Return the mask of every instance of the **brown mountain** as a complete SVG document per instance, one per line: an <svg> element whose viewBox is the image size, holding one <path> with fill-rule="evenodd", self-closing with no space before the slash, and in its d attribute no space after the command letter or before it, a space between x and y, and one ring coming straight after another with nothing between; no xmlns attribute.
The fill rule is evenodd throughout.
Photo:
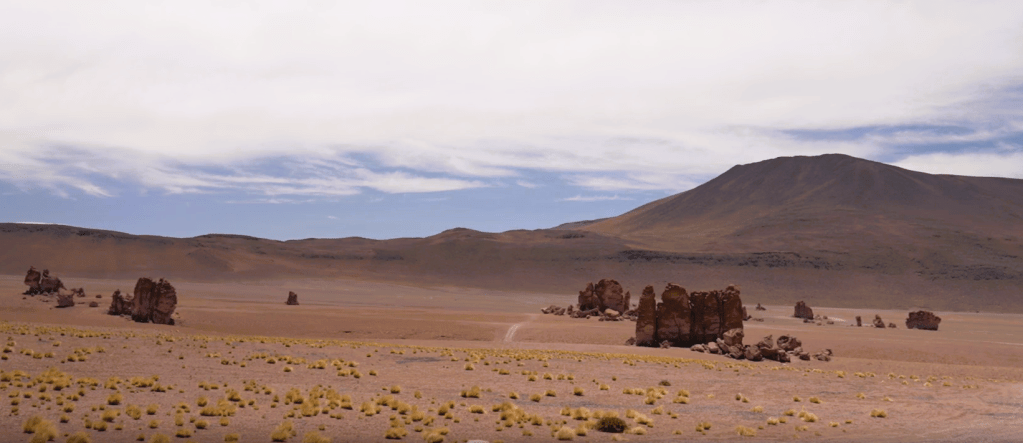
<svg viewBox="0 0 1023 443"><path fill-rule="evenodd" d="M354 278L424 285L518 289L573 294L590 281L613 276L637 295L646 284L662 286L670 280L691 289L719 288L731 283L741 285L747 303L792 303L801 298L813 305L1023 311L1023 180L925 174L843 155L785 157L736 167L697 188L647 204L615 218L563 224L556 229L489 233L457 228L426 238L375 240L358 238L275 241L235 235L208 235L191 238L144 236L64 226L0 224L0 273L20 275L31 265L73 277L134 278L143 275L210 281L303 278Z"/></svg>

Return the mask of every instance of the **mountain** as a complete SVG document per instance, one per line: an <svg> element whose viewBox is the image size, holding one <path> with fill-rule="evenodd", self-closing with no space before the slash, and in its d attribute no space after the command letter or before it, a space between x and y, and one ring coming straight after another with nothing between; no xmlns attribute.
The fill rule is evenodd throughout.
<svg viewBox="0 0 1023 443"><path fill-rule="evenodd" d="M355 238L278 241L235 235L213 234L190 238L146 236L58 225L0 224L0 274L21 276L30 265L50 269L61 277L133 279L143 275L200 281L244 281L278 279L364 279L414 285L474 287L559 293L569 299L588 282L613 277L638 296L644 286L676 282L691 290L719 288L738 283L747 303L791 303L805 299L810 305L1023 312L1023 180L926 174L843 155L813 157L784 157L736 167L698 187L645 205L617 217L564 224L553 229L492 233L456 228L429 237L382 240Z"/></svg>

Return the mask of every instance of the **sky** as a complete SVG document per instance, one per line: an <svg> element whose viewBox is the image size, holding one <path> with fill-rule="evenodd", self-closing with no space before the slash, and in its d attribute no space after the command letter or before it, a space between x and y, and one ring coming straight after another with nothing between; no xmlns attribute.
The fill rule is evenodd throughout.
<svg viewBox="0 0 1023 443"><path fill-rule="evenodd" d="M868 1L846 2L766 1L559 1L552 2L422 1L24 2L0 1L0 222L52 223L176 237L228 232L277 239L359 236L378 239L428 236L457 226L487 231L548 228L567 222L615 216L652 201L693 188L734 166L784 156L842 153L928 173L1023 178L1023 1Z"/></svg>

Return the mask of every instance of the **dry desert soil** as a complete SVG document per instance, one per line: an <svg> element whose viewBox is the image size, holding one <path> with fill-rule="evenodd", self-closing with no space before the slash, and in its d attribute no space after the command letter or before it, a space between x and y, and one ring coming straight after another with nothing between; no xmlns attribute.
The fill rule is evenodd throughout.
<svg viewBox="0 0 1023 443"><path fill-rule="evenodd" d="M834 349L833 361L745 362L683 349L638 348L622 345L634 332L634 322L606 322L540 314L540 307L574 302L573 295L457 288L404 286L363 281L291 280L227 283L177 281L179 325L141 324L105 313L113 290L131 288L133 280L74 279L73 286L84 286L97 309L84 304L58 310L50 297L21 296L23 276L1 276L0 287L5 301L0 308L0 392L3 396L0 430L4 441L43 441L49 431L61 442L83 432L92 442L167 441L342 442L387 441L388 436L405 441L736 441L1018 441L1023 427L1023 318L1017 314L936 312L943 320L939 331L907 330L903 324L907 311L814 307L815 313L830 316L835 325L805 324L791 316L793 307L770 305L745 325L747 338L787 334L799 337L807 350ZM849 327L856 315L898 323L896 330ZM607 415L623 419L625 433L600 432L596 423ZM288 291L298 292L301 306L284 305ZM52 424L24 434L24 427L41 419ZM745 294L747 307L758 301Z"/></svg>

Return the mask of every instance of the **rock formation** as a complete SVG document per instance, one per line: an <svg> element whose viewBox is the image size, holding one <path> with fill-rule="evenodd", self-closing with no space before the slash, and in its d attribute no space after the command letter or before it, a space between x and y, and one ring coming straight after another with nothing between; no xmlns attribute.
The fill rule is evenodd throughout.
<svg viewBox="0 0 1023 443"><path fill-rule="evenodd" d="M656 346L666 340L674 347L689 347L695 344L713 342L723 337L726 332L735 329L743 331L743 310L739 290L732 285L722 291L694 292L689 295L683 287L669 283L661 295L661 302L657 303L653 286L647 286L644 290L637 310L636 341L639 346Z"/></svg>
<svg viewBox="0 0 1023 443"><path fill-rule="evenodd" d="M163 279L155 282L148 278L140 278L135 286L131 309L132 319L137 322L149 322L160 324L174 325L174 320L172 316L177 302L175 289L171 284Z"/></svg>
<svg viewBox="0 0 1023 443"><path fill-rule="evenodd" d="M766 311L766 307L765 309L759 302L755 308L756 311Z"/></svg>
<svg viewBox="0 0 1023 443"><path fill-rule="evenodd" d="M286 303L288 305L299 305L299 303L297 297L298 297L296 293L289 291L288 297Z"/></svg>
<svg viewBox="0 0 1023 443"><path fill-rule="evenodd" d="M623 313L630 310L630 301L631 295L623 290L622 286L615 280L610 279L601 279L596 285L589 283L585 289L579 292L578 301L578 309L584 311L595 309L599 312L603 312L607 309L611 309Z"/></svg>
<svg viewBox="0 0 1023 443"><path fill-rule="evenodd" d="M802 301L798 301L795 307L793 316L797 318L801 318L805 320L814 320L813 310Z"/></svg>
<svg viewBox="0 0 1023 443"><path fill-rule="evenodd" d="M886 328L886 326L884 322L879 315L876 315L874 321L873 319L873 324L875 328Z"/></svg>
<svg viewBox="0 0 1023 443"><path fill-rule="evenodd" d="M906 322L906 328L911 329L937 330L942 318L935 316L932 312L920 310L922 311L910 312Z"/></svg>
<svg viewBox="0 0 1023 443"><path fill-rule="evenodd" d="M57 307L60 308L72 307L75 305L74 298L75 292L67 293L61 292L56 293L57 301Z"/></svg>
<svg viewBox="0 0 1023 443"><path fill-rule="evenodd" d="M856 316L856 326L858 327L862 327L862 320L861 316Z"/></svg>
<svg viewBox="0 0 1023 443"><path fill-rule="evenodd" d="M29 286L29 289L23 294L28 295L33 295L39 293L40 283L41 277L41 273L34 268L34 266L30 266L30 268L28 271L24 280L25 285Z"/></svg>
<svg viewBox="0 0 1023 443"><path fill-rule="evenodd" d="M131 315L132 303L132 298L126 294L122 294L118 288L112 295L110 307L108 309L108 315Z"/></svg>
<svg viewBox="0 0 1023 443"><path fill-rule="evenodd" d="M636 324L636 330L635 341L637 346L657 346L657 309L656 296L652 286L647 286L644 290L640 298L639 305L637 309L638 317Z"/></svg>
<svg viewBox="0 0 1023 443"><path fill-rule="evenodd" d="M30 288L23 294L30 295L56 293L61 289L67 289L60 279L55 277L50 277L48 270L44 270L41 274L33 267L30 266L25 278L24 283Z"/></svg>

